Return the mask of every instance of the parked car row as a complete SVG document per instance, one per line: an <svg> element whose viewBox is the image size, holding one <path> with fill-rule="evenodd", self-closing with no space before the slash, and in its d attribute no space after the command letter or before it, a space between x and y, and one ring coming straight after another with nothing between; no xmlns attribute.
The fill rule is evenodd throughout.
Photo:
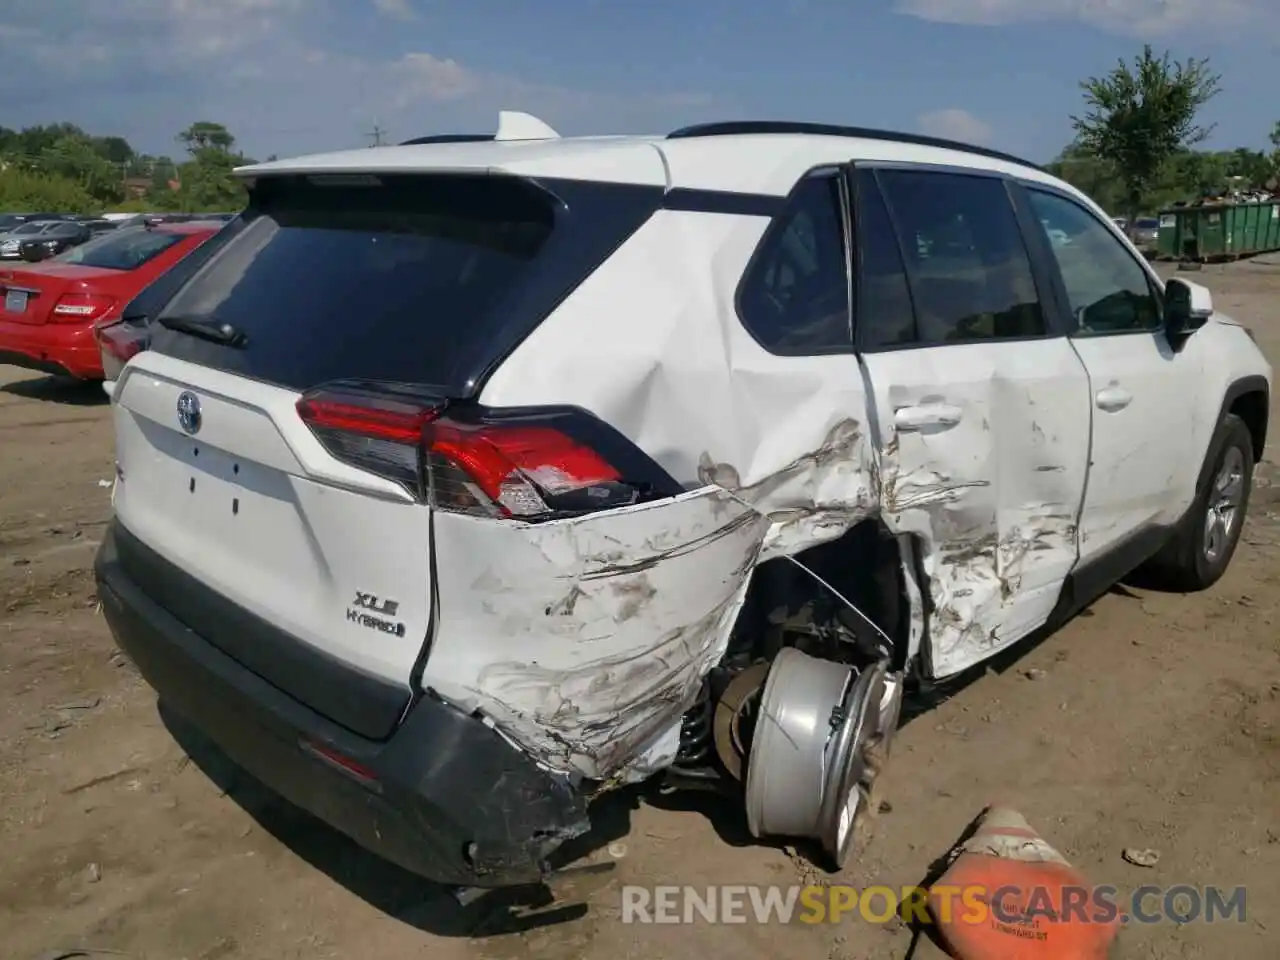
<svg viewBox="0 0 1280 960"><path fill-rule="evenodd" d="M96 327L116 324L135 297L227 224L222 219L186 219L181 222L142 222L120 225L94 236L90 225L69 220L27 224L18 229L33 228L29 236L0 241L0 251L7 251L14 242L25 265L0 270L0 362L85 380L104 380L104 356L113 373L127 359L110 335L101 343L95 334Z"/></svg>

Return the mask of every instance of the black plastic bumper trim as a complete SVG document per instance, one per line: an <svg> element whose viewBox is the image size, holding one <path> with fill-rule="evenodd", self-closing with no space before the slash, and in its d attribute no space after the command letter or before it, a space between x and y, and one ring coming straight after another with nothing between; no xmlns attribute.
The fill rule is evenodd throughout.
<svg viewBox="0 0 1280 960"><path fill-rule="evenodd" d="M289 696L205 640L153 600L123 565L117 547L122 529L113 521L98 552L95 568L104 615L118 643L164 702L263 784L378 855L429 880L462 886L495 887L536 882L544 878L546 858L563 842L589 828L585 798L566 778L547 772L479 719L429 696L418 699L391 739L382 743L355 734ZM358 765L360 777L350 776L315 754L314 745Z"/></svg>

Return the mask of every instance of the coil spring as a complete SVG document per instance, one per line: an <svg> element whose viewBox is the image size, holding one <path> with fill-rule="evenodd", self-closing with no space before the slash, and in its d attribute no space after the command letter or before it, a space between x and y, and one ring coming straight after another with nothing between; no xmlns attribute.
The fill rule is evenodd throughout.
<svg viewBox="0 0 1280 960"><path fill-rule="evenodd" d="M677 753L676 763L681 766L697 766L709 763L712 751L713 721L713 707L709 690L705 680L694 704L686 713L682 721L679 749Z"/></svg>

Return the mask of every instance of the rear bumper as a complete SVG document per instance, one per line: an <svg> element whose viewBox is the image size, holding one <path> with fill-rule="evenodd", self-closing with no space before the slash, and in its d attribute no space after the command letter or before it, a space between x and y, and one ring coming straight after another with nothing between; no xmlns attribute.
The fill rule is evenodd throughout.
<svg viewBox="0 0 1280 960"><path fill-rule="evenodd" d="M0 319L0 362L56 375L68 376L88 380L99 380L103 378L100 349L94 338L92 324L26 324Z"/></svg>
<svg viewBox="0 0 1280 960"><path fill-rule="evenodd" d="M418 699L394 734L384 743L366 739L330 721L260 678L200 637L154 601L125 572L116 553L114 520L98 552L95 569L103 611L114 636L164 703L181 714L234 761L274 791L382 857L428 879L453 885L492 887L534 882L544 877L546 857L565 840L589 827L584 798L564 779L547 773L483 722L429 696Z"/></svg>

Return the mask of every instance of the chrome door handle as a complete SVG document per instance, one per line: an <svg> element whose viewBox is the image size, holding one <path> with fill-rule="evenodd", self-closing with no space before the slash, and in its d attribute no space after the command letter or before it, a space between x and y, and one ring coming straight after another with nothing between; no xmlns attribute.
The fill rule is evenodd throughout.
<svg viewBox="0 0 1280 960"><path fill-rule="evenodd" d="M894 426L901 431L915 431L930 427L950 428L961 422L963 410L959 407L943 403L925 403L920 405L901 407L894 411Z"/></svg>
<svg viewBox="0 0 1280 960"><path fill-rule="evenodd" d="M1096 395L1096 403L1099 408L1107 412L1116 412L1125 408L1132 402L1133 396L1127 391L1117 386L1113 385L1100 390Z"/></svg>

